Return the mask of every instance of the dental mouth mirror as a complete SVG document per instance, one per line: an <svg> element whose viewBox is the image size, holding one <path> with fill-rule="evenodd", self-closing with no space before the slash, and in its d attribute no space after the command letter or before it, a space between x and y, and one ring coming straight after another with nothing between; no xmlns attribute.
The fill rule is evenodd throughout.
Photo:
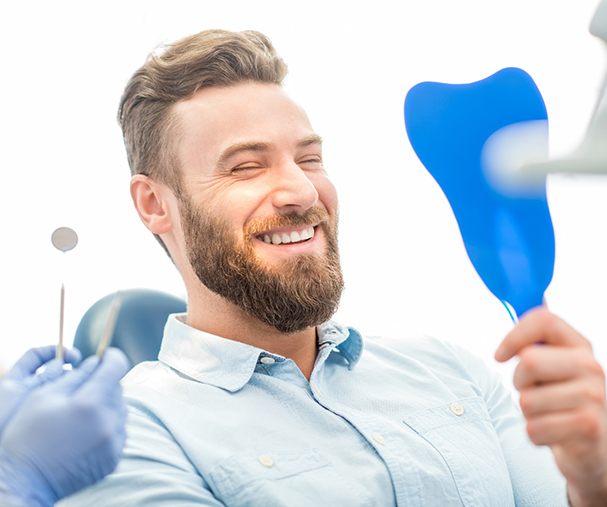
<svg viewBox="0 0 607 507"><path fill-rule="evenodd" d="M60 227L53 232L51 236L51 241L54 247L64 253L65 253L75 248L78 243L78 237L75 231L68 227ZM62 280L60 292L60 305L59 328L59 337L56 349L56 358L63 362L64 360L63 334L64 320L65 294L65 285Z"/></svg>

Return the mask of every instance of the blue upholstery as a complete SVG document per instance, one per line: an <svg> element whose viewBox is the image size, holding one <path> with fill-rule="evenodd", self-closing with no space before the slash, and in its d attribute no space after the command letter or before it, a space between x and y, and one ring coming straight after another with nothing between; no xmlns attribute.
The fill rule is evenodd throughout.
<svg viewBox="0 0 607 507"><path fill-rule="evenodd" d="M163 292L146 289L130 289L121 291L121 303L110 345L121 349L131 362L133 366L143 361L156 360L162 339L165 322L169 314L185 312L186 304L183 300ZM96 353L98 343L104 332L114 294L110 294L97 301L84 315L77 328L73 345L80 350L85 357Z"/></svg>

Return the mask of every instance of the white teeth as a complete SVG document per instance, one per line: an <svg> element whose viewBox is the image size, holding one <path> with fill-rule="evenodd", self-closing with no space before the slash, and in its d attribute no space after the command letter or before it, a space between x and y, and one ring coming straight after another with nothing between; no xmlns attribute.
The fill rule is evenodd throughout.
<svg viewBox="0 0 607 507"><path fill-rule="evenodd" d="M312 238L314 235L314 231L313 227L309 227L303 231L302 232L300 236L301 240L306 240Z"/></svg>
<svg viewBox="0 0 607 507"><path fill-rule="evenodd" d="M270 236L269 234L264 234L262 239L265 243L277 245L301 242L311 238L314 236L314 227L309 227L300 232L294 231L290 233L274 233Z"/></svg>

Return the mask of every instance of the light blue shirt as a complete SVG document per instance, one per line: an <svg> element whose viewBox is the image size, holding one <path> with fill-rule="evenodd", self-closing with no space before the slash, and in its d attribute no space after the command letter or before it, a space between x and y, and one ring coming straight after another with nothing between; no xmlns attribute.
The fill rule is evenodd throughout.
<svg viewBox="0 0 607 507"><path fill-rule="evenodd" d="M141 363L130 372L123 384L129 408L128 439L123 458L116 472L95 486L63 502L62 506L264 506L492 506L567 506L565 484L548 449L535 447L527 438L523 419L509 392L479 359L452 345L434 339L398 340L364 338L357 331L330 322L318 327L318 355L309 383L292 360L245 344L205 333L185 325L178 315L168 319L158 362Z"/></svg>

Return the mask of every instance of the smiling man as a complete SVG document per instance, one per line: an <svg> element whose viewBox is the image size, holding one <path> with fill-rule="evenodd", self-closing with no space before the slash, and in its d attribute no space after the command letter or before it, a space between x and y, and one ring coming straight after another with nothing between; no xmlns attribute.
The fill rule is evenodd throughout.
<svg viewBox="0 0 607 507"><path fill-rule="evenodd" d="M266 37L254 31L236 33L214 30L188 37L149 59L130 80L121 103L120 118L132 172L131 193L142 222L159 239L184 279L188 295L188 313L169 317L158 361L137 366L124 381L129 413L128 443L118 470L105 481L68 501L67 505L221 506L334 506L567 505L567 490L574 505L601 505L607 490L607 439L603 374L586 340L558 318L541 309L531 312L500 346L497 359L522 358L514 379L521 392L524 418L508 392L480 361L453 345L433 339L399 340L364 338L354 329L329 321L338 306L343 286L337 247L337 196L323 166L321 142L304 112L280 87L287 69Z"/></svg>

